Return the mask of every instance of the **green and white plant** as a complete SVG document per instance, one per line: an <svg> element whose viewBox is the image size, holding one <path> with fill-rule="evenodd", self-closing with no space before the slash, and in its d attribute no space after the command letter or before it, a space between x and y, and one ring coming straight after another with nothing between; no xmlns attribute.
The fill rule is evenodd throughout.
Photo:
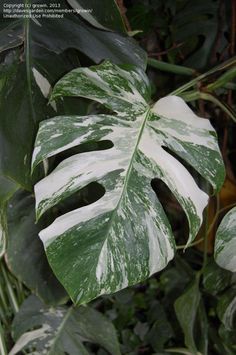
<svg viewBox="0 0 236 355"><path fill-rule="evenodd" d="M224 180L224 167L218 145L215 131L207 119L197 117L182 99L176 96L166 96L150 106L149 86L148 79L143 71L133 66L119 66L106 61L99 65L88 68L78 68L66 75L54 86L50 101L69 96L78 96L96 101L108 109L110 113L85 116L59 116L41 122L37 136L33 155L32 168L49 158L83 143L109 141L113 144L110 149L89 151L73 155L63 161L47 176L35 185L36 207L37 219L54 206L92 182L98 182L105 190L104 195L95 202L71 211L59 217L39 234L44 246L51 267L75 303L79 304L88 302L102 294L109 294L144 280L154 273L163 269L175 255L175 243L169 221L151 185L152 179L159 178L168 186L184 210L189 224L189 235L186 246L193 241L201 225L203 211L208 202L208 195L200 189L194 179L182 163L175 157L176 155L191 166L218 191Z"/></svg>
<svg viewBox="0 0 236 355"><path fill-rule="evenodd" d="M236 252L235 254L236 248L236 207L234 207L225 215L217 231L216 235L214 256L216 261L220 267L233 272L236 272Z"/></svg>

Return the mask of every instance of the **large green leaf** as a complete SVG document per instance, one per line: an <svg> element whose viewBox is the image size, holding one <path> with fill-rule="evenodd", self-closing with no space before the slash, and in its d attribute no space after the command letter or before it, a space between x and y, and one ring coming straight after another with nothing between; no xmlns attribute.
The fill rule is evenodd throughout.
<svg viewBox="0 0 236 355"><path fill-rule="evenodd" d="M1 217L0 256L4 253L6 245L6 220L5 213L7 202L16 190L21 186L28 190L32 189L31 188L30 164L33 145L39 120L53 115L55 111L47 103L46 98L50 90L50 85L44 73L50 71L50 81L55 82L64 72L73 68L63 57L63 66L59 61L59 56L54 54L52 68L48 65L46 48L43 51L34 45L34 57L32 61L28 45L23 56L19 50L12 50L6 54L0 66L0 114L1 118L0 123L0 210ZM5 32L0 32L0 41ZM13 38L14 34L9 34ZM26 55L28 59L26 64ZM78 66L78 60L75 65Z"/></svg>
<svg viewBox="0 0 236 355"><path fill-rule="evenodd" d="M76 49L84 54L97 64L105 59L109 59L116 63L128 63L137 65L144 69L146 65L147 56L145 52L134 39L124 34L101 30L88 25L77 16L73 14L64 14L63 18L46 19L42 18L34 20L30 19L25 20L23 19L11 21L4 21L0 29L0 51L8 49L14 46L18 46L28 41L28 49L31 53L31 57L35 57L35 46L40 46L41 50L45 48L53 52L58 54L71 48ZM94 8L93 14L100 22L100 27L113 24L112 30L124 28L123 23L115 1L106 1L106 6L102 6L96 1L91 0L89 5L88 1L80 0L81 5ZM68 10L67 0L58 0L57 3L60 8ZM37 0L29 0L31 4L37 3ZM106 15L103 11L107 11ZM87 16L84 12L83 16Z"/></svg>
<svg viewBox="0 0 236 355"><path fill-rule="evenodd" d="M115 63L119 64L124 63L128 63L133 64L145 69L146 65L147 56L143 49L139 47L136 41L132 38L118 33L96 29L86 24L79 18L74 15L66 16L62 19L44 19L40 20L42 31L36 24L32 24L32 39L39 45L49 49L56 53L60 53L69 48L73 48L76 49L84 54L94 62L99 63L105 59L109 59Z"/></svg>
<svg viewBox="0 0 236 355"><path fill-rule="evenodd" d="M96 0L66 0L78 13L81 16L87 21L94 26L101 29L111 29L116 31L125 32L125 28L123 20L119 11L119 9L115 0L104 0L101 7L101 3Z"/></svg>
<svg viewBox="0 0 236 355"><path fill-rule="evenodd" d="M26 67L20 57L20 53L10 52L6 57L0 68L0 78L5 80L1 90L0 105L0 113L1 117L0 126L0 133L1 163L0 162L1 174L5 179L8 178L16 182L26 189L30 189L31 182L30 171L30 164L34 138L36 133L37 126L37 122L43 114L47 117L48 108L46 104L46 100L42 94L34 79L32 71L28 76ZM35 94L32 96L32 91Z"/></svg>
<svg viewBox="0 0 236 355"><path fill-rule="evenodd" d="M83 342L95 343L101 346L114 355L120 355L119 346L115 330L112 323L105 318L102 314L91 308L87 307L73 308L75 307L60 307L54 308L45 306L36 296L30 296L22 305L13 322L13 337L16 343L9 355L13 355L24 349L30 351L31 354L35 354L62 355L66 354L71 355L79 354L84 355L89 355L89 352L83 344Z"/></svg>
<svg viewBox="0 0 236 355"><path fill-rule="evenodd" d="M35 222L34 199L32 195L23 191L18 191L10 200L7 214L8 224L8 232L6 258L8 266L15 276L48 304L56 304L61 303L68 298L67 294L54 275L49 265L41 242L38 236L40 229L40 222L37 226Z"/></svg>
<svg viewBox="0 0 236 355"><path fill-rule="evenodd" d="M54 88L52 99L68 96L82 96L99 102L116 113L86 116L55 117L42 123L37 136L33 158L33 168L45 159L85 142L108 140L114 145L110 149L83 153L74 155L60 163L53 172L35 185L37 217L78 190L95 181L104 187L105 193L98 201L65 214L58 218L48 227L39 233L44 244L49 261L56 275L68 291L74 301L80 303L86 302L102 294L114 292L139 282L165 267L174 256L175 244L170 225L162 207L151 186L152 179L157 177L163 180L173 193L185 211L189 222L189 243L193 240L202 222L202 212L208 201L208 195L201 190L185 167L173 156L163 148L168 148L191 165L212 184L215 189L219 189L224 179L224 170L214 131L208 120L197 117L180 97L169 96L161 99L151 108L147 102L149 98L148 81L144 73L136 68L128 66L117 66L107 61L98 66L75 69L59 81Z"/></svg>
<svg viewBox="0 0 236 355"><path fill-rule="evenodd" d="M236 207L234 207L225 215L217 231L216 235L214 253L217 264L223 268L231 271L236 273Z"/></svg>
<svg viewBox="0 0 236 355"><path fill-rule="evenodd" d="M22 44L23 44L24 39L23 41L22 21L21 20L11 21L1 20L2 22L0 26L0 52L13 48L17 47ZM0 16L1 14L1 8L0 10Z"/></svg>

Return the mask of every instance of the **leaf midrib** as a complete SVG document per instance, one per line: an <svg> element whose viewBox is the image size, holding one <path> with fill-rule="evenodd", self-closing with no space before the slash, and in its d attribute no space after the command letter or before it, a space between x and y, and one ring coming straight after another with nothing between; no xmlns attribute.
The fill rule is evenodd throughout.
<svg viewBox="0 0 236 355"><path fill-rule="evenodd" d="M147 119L149 115L150 110L150 106L143 114L146 112L145 118L144 118L139 131L136 144L133 151L131 158L130 163L128 167L127 172L125 179L124 184L122 191L121 196L115 209L116 210L118 210L119 207L125 190L126 190L127 185L130 177L130 173L133 166L133 162L138 146L140 142L141 137L144 129L145 128Z"/></svg>
<svg viewBox="0 0 236 355"><path fill-rule="evenodd" d="M99 259L103 246L109 235L110 234L108 234L111 228L120 206L129 181L131 171L133 167L133 161L141 138L146 125L147 120L149 116L149 113L151 109L149 106L146 111L144 111L142 115L146 114L145 115L145 118L144 118L139 131L136 144L135 145L130 161L125 178L122 191L118 202L116 208L112 211L112 216L108 224L107 229L106 238L104 238L98 258Z"/></svg>
<svg viewBox="0 0 236 355"><path fill-rule="evenodd" d="M55 337L53 341L53 343L48 353L48 355L53 355L55 354L54 349L60 335L63 331L66 324L71 315L74 310L74 309L73 305L67 312L65 315L65 316L58 329L57 330Z"/></svg>
<svg viewBox="0 0 236 355"><path fill-rule="evenodd" d="M25 43L24 44L25 55L26 73L27 84L28 88L29 100L32 116L33 123L36 124L36 116L33 103L32 88L32 79L31 66L30 47L30 19L26 17L24 21ZM29 5L31 4L31 0L24 0L24 5Z"/></svg>

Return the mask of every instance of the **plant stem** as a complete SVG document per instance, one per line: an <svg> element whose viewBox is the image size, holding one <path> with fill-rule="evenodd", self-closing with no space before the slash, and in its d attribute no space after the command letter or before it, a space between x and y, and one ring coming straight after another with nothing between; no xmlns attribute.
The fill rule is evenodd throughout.
<svg viewBox="0 0 236 355"><path fill-rule="evenodd" d="M180 94L193 86L194 86L200 81L207 78L209 76L216 73L216 72L227 69L227 68L232 66L235 65L236 61L236 57L234 57L229 60L212 69L205 73L200 75L196 78L188 82L174 91L169 94L172 95L180 95Z"/></svg>
<svg viewBox="0 0 236 355"><path fill-rule="evenodd" d="M186 249L196 245L200 243L205 239L203 238L202 238L192 243L190 243L186 248L186 245L178 245L176 248L177 250Z"/></svg>
<svg viewBox="0 0 236 355"><path fill-rule="evenodd" d="M2 355L6 355L8 354L5 342L4 332L1 322L0 323L0 354Z"/></svg>
<svg viewBox="0 0 236 355"><path fill-rule="evenodd" d="M126 15L127 10L123 2L123 0L118 0L115 2L119 9L122 17L122 19L127 29L127 31L131 32L132 30L128 19Z"/></svg>
<svg viewBox="0 0 236 355"><path fill-rule="evenodd" d="M208 236L214 226L220 214L225 211L235 206L236 206L236 202L231 204L230 204L222 208L217 210L215 215L213 219L213 220L208 228L207 232ZM186 247L186 245L177 245L176 249L178 250L185 249L189 248L196 245L200 243L204 240L204 238L200 238L200 239L190 244Z"/></svg>
<svg viewBox="0 0 236 355"><path fill-rule="evenodd" d="M193 355L192 352L191 353L188 349L182 348L167 348L169 349L165 349L165 352L177 353L178 354ZM203 355L199 352L197 352L197 355Z"/></svg>
<svg viewBox="0 0 236 355"><path fill-rule="evenodd" d="M236 203L231 203L233 204L228 205L225 207L221 209L217 210L213 220L208 229L207 233L209 234L214 226L220 214L228 209L230 209L230 208L235 206L236 204Z"/></svg>
<svg viewBox="0 0 236 355"><path fill-rule="evenodd" d="M198 91L194 91L194 90L178 95L180 96L186 101L192 101L196 100L201 99L212 102L213 103L219 107L235 122L236 122L236 112L230 107L225 103L222 102L216 97L210 93Z"/></svg>
<svg viewBox="0 0 236 355"><path fill-rule="evenodd" d="M152 67L158 69L162 71L183 75L192 76L196 75L196 71L194 69L182 66L169 63L158 60L152 58L148 58L147 64Z"/></svg>
<svg viewBox="0 0 236 355"><path fill-rule="evenodd" d="M236 77L236 67L233 67L222 75L214 82L208 85L207 86L207 91L213 91L217 89L225 86L225 85Z"/></svg>
<svg viewBox="0 0 236 355"><path fill-rule="evenodd" d="M11 282L10 282L8 277L7 272L3 263L1 263L0 266L3 277L6 285L6 289L7 289L9 299L12 306L13 311L15 314L19 311L19 307L18 302L15 295L14 290L13 290Z"/></svg>
<svg viewBox="0 0 236 355"><path fill-rule="evenodd" d="M25 37L24 46L25 55L26 73L27 83L29 95L29 100L33 122L36 124L36 118L33 101L32 86L32 76L31 67L30 48L30 19L31 18L27 17L24 20L24 33ZM31 4L31 0L24 0L24 4L27 9L28 7L26 6Z"/></svg>
<svg viewBox="0 0 236 355"><path fill-rule="evenodd" d="M20 304L24 301L25 297L25 291L22 283L18 280L13 280L15 281L15 285L17 292L17 298Z"/></svg>
<svg viewBox="0 0 236 355"><path fill-rule="evenodd" d="M208 229L209 215L208 210L207 208L206 215L205 231L204 238L204 246L203 261L202 270L201 270L202 272L205 268L207 264L208 254Z"/></svg>
<svg viewBox="0 0 236 355"><path fill-rule="evenodd" d="M0 291L0 297L2 305L5 311L6 312L8 308L7 302L6 298L4 294L2 285L1 284Z"/></svg>

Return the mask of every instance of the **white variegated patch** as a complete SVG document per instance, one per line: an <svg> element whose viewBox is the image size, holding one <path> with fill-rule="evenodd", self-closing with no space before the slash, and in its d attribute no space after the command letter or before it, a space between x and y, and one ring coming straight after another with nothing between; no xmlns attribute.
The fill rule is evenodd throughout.
<svg viewBox="0 0 236 355"><path fill-rule="evenodd" d="M186 213L189 224L189 236L187 244L193 240L201 225L203 212L208 200L207 194L199 188L192 176L175 155L179 157L195 168L216 190L222 184L224 173L221 156L217 144L215 132L208 120L197 117L181 98L169 96L159 100L152 108L147 104L148 90L148 82L145 74L133 69L125 69L107 62L98 66L75 69L56 84L52 95L54 99L61 96L76 96L87 97L103 104L117 114L103 115L56 117L41 123L36 141L32 164L33 167L48 158L77 145L92 141L111 141L113 145L110 149L84 152L71 156L58 165L55 170L35 185L37 217L82 188L95 181L104 187L105 193L99 200L58 217L53 223L40 232L50 263L55 273L76 303L84 303L102 294L114 292L143 280L154 273L164 268L174 256L175 244L170 225L164 211L151 186L151 179L159 178L168 186ZM176 155L169 154L166 149L173 151Z"/></svg>
<svg viewBox="0 0 236 355"><path fill-rule="evenodd" d="M18 353L28 345L31 343L32 343L35 341L42 341L43 339L48 337L48 333L50 332L51 328L48 324L44 324L41 328L24 333L17 341L16 343L9 353L9 355L14 355Z"/></svg>
<svg viewBox="0 0 236 355"><path fill-rule="evenodd" d="M51 86L48 80L35 68L32 69L35 80L39 87L42 93L45 98L48 98L49 94L51 90Z"/></svg>
<svg viewBox="0 0 236 355"><path fill-rule="evenodd" d="M32 68L32 71L36 82L42 93L45 98L48 98L51 91L51 86L49 82L36 68ZM50 102L51 105L56 112L56 106L55 102Z"/></svg>
<svg viewBox="0 0 236 355"><path fill-rule="evenodd" d="M217 230L215 242L215 259L218 264L223 268L236 273L236 206L226 214Z"/></svg>
<svg viewBox="0 0 236 355"><path fill-rule="evenodd" d="M152 111L162 118L158 121L154 121L153 126L165 133L168 137L172 137L196 145L204 146L213 149L217 149L217 142L214 137L208 133L214 132L214 130L208 119L197 116L186 104L182 98L174 96L168 96L159 100L154 106Z"/></svg>
<svg viewBox="0 0 236 355"><path fill-rule="evenodd" d="M4 255L6 247L6 238L5 233L1 225L1 222L0 224L0 258Z"/></svg>

